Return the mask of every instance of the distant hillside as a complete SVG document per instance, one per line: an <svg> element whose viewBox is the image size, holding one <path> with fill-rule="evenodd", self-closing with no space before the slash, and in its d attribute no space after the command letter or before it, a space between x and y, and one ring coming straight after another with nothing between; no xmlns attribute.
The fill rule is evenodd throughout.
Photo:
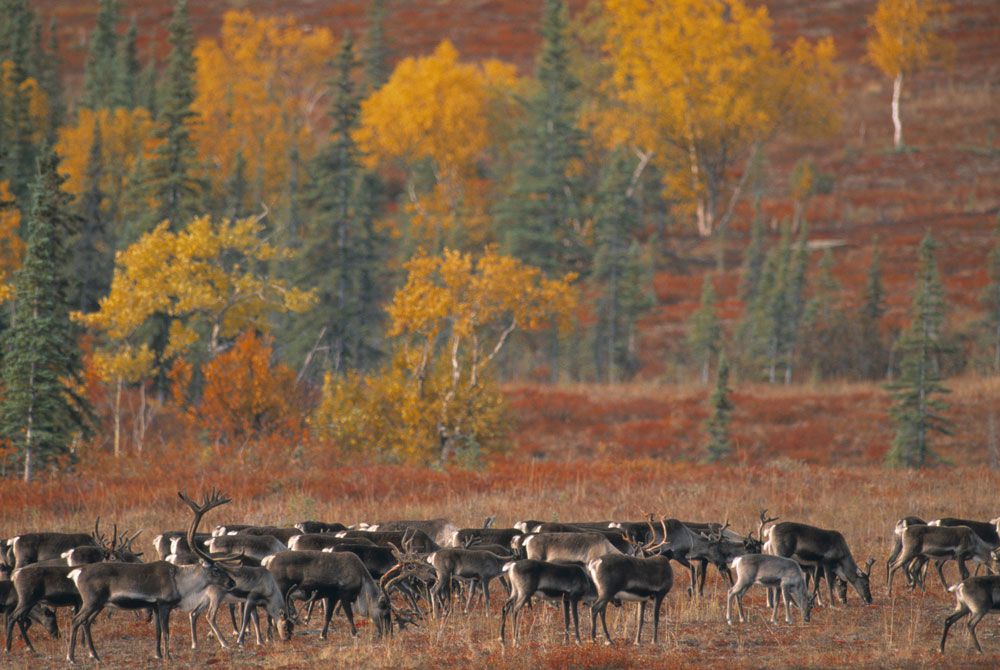
<svg viewBox="0 0 1000 670"><path fill-rule="evenodd" d="M812 39L833 36L844 68L842 129L837 137L811 144L788 143L772 146L767 155L767 188L762 207L772 225L792 212L786 178L797 159L809 156L833 181L832 193L812 199L807 213L814 239L835 240L836 273L851 297L859 292L875 235L883 240L891 326L901 321L909 295L916 243L926 228L933 228L941 244L939 256L956 324L973 319L980 287L985 283L984 262L1000 202L1000 19L1000 3L995 0L954 0L945 36L957 46L953 68L924 72L905 81L903 101L905 140L913 149L902 154L891 151L890 82L864 60L868 18L875 5L874 0L771 0L766 2L780 42L787 43L799 35ZM387 33L396 57L427 52L442 39L450 38L466 58L497 57L516 63L523 71L530 72L539 39L536 30L542 3L522 0L388 0ZM714 265L714 247L694 235L692 226L678 224L668 237L666 259L654 279L658 304L643 321L640 351L644 364L639 376L649 378L670 374L662 367L665 352L679 345L684 320L695 307L701 273ZM364 29L364 0L321 2L313 0L232 0L225 2L191 2L192 19L198 36L217 35L224 11L241 7L260 14L292 14L303 24L328 27L336 34ZM71 87L79 80L88 34L94 23L96 0L83 4L38 0L33 3L44 19L57 18L67 77ZM124 16L135 16L140 25L140 54L164 53L165 28L172 3L159 0L122 0ZM745 202L734 224L726 256L731 269L739 263L750 209ZM742 309L734 297L739 275L732 269L718 279L725 315L735 319ZM574 12L585 6L587 0L571 0Z"/></svg>

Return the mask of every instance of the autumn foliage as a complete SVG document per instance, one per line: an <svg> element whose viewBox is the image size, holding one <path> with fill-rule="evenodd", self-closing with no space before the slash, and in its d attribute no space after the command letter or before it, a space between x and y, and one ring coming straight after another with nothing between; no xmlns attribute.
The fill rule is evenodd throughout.
<svg viewBox="0 0 1000 670"><path fill-rule="evenodd" d="M207 433L216 445L222 444L234 449L243 449L254 439L290 439L301 436L302 422L305 415L303 398L296 386L295 373L283 363L274 363L271 338L260 336L252 331L247 331L238 337L232 347L202 366L203 385L200 402L194 405L198 427Z"/></svg>

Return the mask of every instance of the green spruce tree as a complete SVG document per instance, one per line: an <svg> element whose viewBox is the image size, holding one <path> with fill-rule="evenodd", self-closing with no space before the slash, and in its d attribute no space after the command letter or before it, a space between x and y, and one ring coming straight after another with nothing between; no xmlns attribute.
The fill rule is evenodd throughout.
<svg viewBox="0 0 1000 670"><path fill-rule="evenodd" d="M354 75L359 66L350 36L345 36L336 63L336 79L332 83L333 95L330 113L333 137L312 162L310 186L307 199L310 211L297 268L297 281L318 288L318 304L311 311L293 319L290 357L303 361L312 379L326 371L337 373L371 367L378 358L382 317L380 307L385 298L380 268L385 263L381 253L384 243L374 226L379 192L375 177L366 175L353 134L359 122L359 98Z"/></svg>
<svg viewBox="0 0 1000 670"><path fill-rule="evenodd" d="M138 105L138 89L141 70L137 51L138 29L134 16L124 37L119 43L114 64L114 75L110 95L111 106L132 109Z"/></svg>
<svg viewBox="0 0 1000 670"><path fill-rule="evenodd" d="M38 174L32 190L32 206L25 226L26 250L22 265L15 275L16 295L11 326L4 334L3 380L5 391L0 409L0 430L16 451L21 462L24 481L31 481L38 470L68 455L72 439L88 427L89 410L85 400L74 389L80 381L81 362L76 340L77 332L69 317L66 269L70 263L70 254L64 241L75 233L69 196L60 189L64 178L58 174L58 160L53 151L45 149L40 160Z"/></svg>
<svg viewBox="0 0 1000 670"><path fill-rule="evenodd" d="M708 438L705 448L705 460L709 462L716 462L724 460L728 457L731 451L730 422L734 407L729 397L731 392L728 386L729 378L729 365L724 354L721 354L716 379L716 385L709 399L711 413L706 424L706 430Z"/></svg>
<svg viewBox="0 0 1000 670"><path fill-rule="evenodd" d="M599 190L595 224L595 238L596 246L590 279L598 295L596 307L597 320L594 335L596 376L611 383L631 376L637 368L636 323L641 313L653 305L649 290L651 270L637 238L639 230L639 214L637 202L629 189L630 168L623 153L616 153L609 161Z"/></svg>
<svg viewBox="0 0 1000 670"><path fill-rule="evenodd" d="M859 326L858 373L861 378L871 380L882 378L886 375L888 353L881 334L881 320L885 312L885 294L881 273L881 254L877 238L873 246L872 257L868 272L862 304L858 316Z"/></svg>
<svg viewBox="0 0 1000 670"><path fill-rule="evenodd" d="M80 230L72 245L73 271L71 275L75 278L70 303L84 313L94 311L98 308L98 301L109 290L113 267L113 245L108 236L108 222L105 210L106 195L101 187L105 172L103 156L103 141L100 124L95 121L92 142L88 158L84 189L78 204Z"/></svg>
<svg viewBox="0 0 1000 670"><path fill-rule="evenodd" d="M197 115L190 109L195 98L194 84L195 62L193 54L194 38L188 17L187 0L177 0L168 30L168 42L171 48L162 82L162 99L157 99L159 128L156 135L160 142L150 162L147 184L158 206L152 209L152 218L146 217L144 228L148 229L165 220L169 220L173 229L181 229L192 217L204 211L203 195L205 186L196 175L196 153L189 129Z"/></svg>
<svg viewBox="0 0 1000 670"><path fill-rule="evenodd" d="M114 106L113 93L117 70L116 63L118 56L118 42L117 27L120 20L119 5L118 0L98 0L98 7L96 27L90 37L88 56L85 64L83 90L79 105L92 109Z"/></svg>
<svg viewBox="0 0 1000 670"><path fill-rule="evenodd" d="M699 307L692 315L688 322L687 335L687 344L689 349L698 363L701 371L701 380L703 384L708 384L711 363L713 358L721 351L722 328L716 312L716 296L711 275L707 273L704 277Z"/></svg>
<svg viewBox="0 0 1000 670"><path fill-rule="evenodd" d="M755 206L755 210L750 229L750 240L745 252L740 289L740 297L747 304L751 303L756 297L766 257L766 251L764 241L764 231L763 218L760 211L759 200Z"/></svg>
<svg viewBox="0 0 1000 670"><path fill-rule="evenodd" d="M525 121L515 148L520 158L515 164L511 187L498 212L501 229L506 233L505 245L512 255L553 275L579 268L580 257L585 254L581 240L577 239L574 222L580 220L578 184L570 165L582 156L583 135L578 127L579 103L577 97L578 82L570 70L567 29L568 11L563 0L544 0L541 31L542 48L536 71L538 90L527 102Z"/></svg>
<svg viewBox="0 0 1000 670"><path fill-rule="evenodd" d="M388 63L390 54L385 35L386 8L387 0L370 0L364 44L361 57L363 63L366 89L369 94L379 89L388 80L389 74Z"/></svg>
<svg viewBox="0 0 1000 670"><path fill-rule="evenodd" d="M920 244L918 273L911 312L911 324L898 340L897 349L900 353L899 378L886 386L894 400L890 412L895 429L895 437L887 457L888 463L909 467L923 467L933 455L930 445L930 433L951 434L950 422L942 415L948 407L936 397L950 392L942 383L940 356L948 351L942 337L945 318L945 302L943 289L934 255L936 245L929 231Z"/></svg>

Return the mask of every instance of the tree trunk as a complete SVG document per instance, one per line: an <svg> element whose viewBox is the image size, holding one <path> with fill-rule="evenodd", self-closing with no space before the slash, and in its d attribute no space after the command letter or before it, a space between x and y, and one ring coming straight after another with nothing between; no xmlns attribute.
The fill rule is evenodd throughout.
<svg viewBox="0 0 1000 670"><path fill-rule="evenodd" d="M121 414L121 401L123 382L122 378L118 377L116 385L116 389L114 415L114 455L116 458L120 457L120 452Z"/></svg>
<svg viewBox="0 0 1000 670"><path fill-rule="evenodd" d="M892 117L894 128L894 149L899 150L902 146L902 125L900 115L900 96L903 79L903 75L900 71L896 76L893 83L892 108Z"/></svg>

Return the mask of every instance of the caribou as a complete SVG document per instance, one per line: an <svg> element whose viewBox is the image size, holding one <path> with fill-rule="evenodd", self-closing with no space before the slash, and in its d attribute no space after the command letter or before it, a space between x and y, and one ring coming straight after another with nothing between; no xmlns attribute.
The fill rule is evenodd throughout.
<svg viewBox="0 0 1000 670"><path fill-rule="evenodd" d="M558 563L526 559L505 563L502 569L510 581L511 593L502 610L500 637L502 643L506 642L506 625L508 613L512 615L514 644L518 642L518 619L521 609L535 596L543 599L562 603L564 618L564 641L569 643L569 623L571 611L575 632L576 642L580 643L578 604L582 601L596 599L597 594L593 583L584 568L574 563Z"/></svg>
<svg viewBox="0 0 1000 670"><path fill-rule="evenodd" d="M206 590L213 586L227 590L236 585L225 564L240 557L218 557L205 554L200 563L188 566L179 566L162 561L145 564L113 563L97 563L71 569L67 575L79 592L82 604L72 621L67 659L74 662L77 634L82 626L91 657L100 660L92 639L91 627L98 614L108 605L128 610L143 609L152 611L156 630L156 657L162 659L161 646L169 659L169 619L171 610L177 607L189 611L204 599ZM188 532L188 543L193 549L197 546L194 539L199 523L206 512L232 501L214 489L202 504L198 504L180 492L179 496L192 510L194 517Z"/></svg>
<svg viewBox="0 0 1000 670"><path fill-rule="evenodd" d="M504 565L508 562L508 558L483 550L456 548L447 548L438 550L426 556L426 561L434 567L436 575L434 587L431 592L432 608L436 615L436 606L440 605L444 611L450 611L452 595L451 586L453 579L463 579L471 582L464 610L467 614L478 585L483 593L487 614L490 606L489 589L492 580L502 575Z"/></svg>
<svg viewBox="0 0 1000 670"><path fill-rule="evenodd" d="M871 604L870 575L875 559L869 559L864 571L857 565L843 535L837 531L822 529L805 524L790 522L780 522L769 528L766 533L767 539L763 546L764 553L793 559L805 568L813 568L813 595L818 598L820 577L826 577L829 590L830 606L834 606L834 593L835 577L851 584L866 604Z"/></svg>
<svg viewBox="0 0 1000 670"><path fill-rule="evenodd" d="M790 604L793 600L801 612L804 624L810 621L810 612L815 598L807 593L805 574L797 561L779 556L761 554L750 554L734 557L729 566L737 571L736 581L727 593L726 610L726 622L732 626L731 603L736 599L738 616L741 623L746 621L742 603L743 595L753 584L760 584L770 589L778 589L785 602L785 615L786 623L792 623ZM773 596L772 624L777 621L779 598Z"/></svg>
<svg viewBox="0 0 1000 670"><path fill-rule="evenodd" d="M904 528L901 533L902 548L895 560L889 567L888 576L888 591L891 596L894 575L901 568L912 577L913 571L911 567L920 557L935 561L938 574L943 586L948 589L941 567L946 560L953 559L957 561L962 580L969 578L969 572L965 564L966 560L971 559L989 567L993 559L992 548L987 544L968 526L953 526L910 525Z"/></svg>
<svg viewBox="0 0 1000 670"><path fill-rule="evenodd" d="M387 599L360 558L351 552L284 551L264 558L262 564L274 577L281 591L289 601L288 608L292 608L290 601L293 594L324 600L324 623L320 638L326 639L335 606L339 603L351 627L351 635L357 637L353 606L357 605L359 613L372 619L376 624L378 638L391 627L390 606Z"/></svg>
<svg viewBox="0 0 1000 670"><path fill-rule="evenodd" d="M635 643L640 645L646 607L651 602L653 606L653 642L657 645L661 604L673 586L673 574L670 565L671 550L667 547L668 541L664 539L659 542L637 546L638 556L630 556L615 552L590 560L587 564L587 571L595 585L597 597L591 607L591 640L596 642L596 622L599 614L607 644L612 644L606 621L606 608L611 601L632 600L639 602Z"/></svg>
<svg viewBox="0 0 1000 670"><path fill-rule="evenodd" d="M967 626L976 649L979 653L983 651L975 631L976 626L990 611L1000 611L1000 576L980 576L969 578L947 589L956 596L956 610L946 618L940 644L940 651L943 655L949 629L954 623L971 614Z"/></svg>

